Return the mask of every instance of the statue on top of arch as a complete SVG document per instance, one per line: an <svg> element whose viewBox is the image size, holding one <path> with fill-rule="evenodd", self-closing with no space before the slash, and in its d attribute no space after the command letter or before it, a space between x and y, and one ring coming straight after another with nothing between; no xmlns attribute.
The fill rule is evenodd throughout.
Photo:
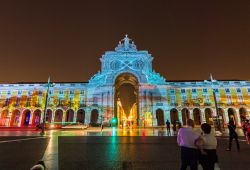
<svg viewBox="0 0 250 170"><path fill-rule="evenodd" d="M132 51L137 51L136 45L134 43L130 38L129 39L127 33L124 38L123 40L122 38L121 42L120 40L118 45L115 49L115 51L121 52L126 51L130 51L134 52Z"/></svg>

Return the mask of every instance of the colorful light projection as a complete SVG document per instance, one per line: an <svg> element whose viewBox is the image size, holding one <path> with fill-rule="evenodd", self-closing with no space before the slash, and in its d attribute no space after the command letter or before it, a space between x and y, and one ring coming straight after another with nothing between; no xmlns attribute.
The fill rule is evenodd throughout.
<svg viewBox="0 0 250 170"><path fill-rule="evenodd" d="M57 83L49 90L49 96L48 109L46 113L46 122L52 125L60 126L66 124L78 123L91 124L89 123L99 124L103 121L120 127L124 127L130 124L144 127L159 126L167 120L173 119L171 112L175 108L175 115L184 124L187 117L194 118L194 111L198 109L198 113L199 123L209 120L216 115L213 93L214 89L218 100L219 114L225 124L233 114L234 121L240 125L241 118L246 117L250 118L249 112L250 108L250 81L219 81L213 80L212 84L210 81L187 82L172 82L166 81L164 77L154 71L152 65L153 57L146 51L137 50L134 42L126 35L117 46L114 51L106 51L101 58L101 70L90 79L88 83ZM0 126L13 126L17 127L26 126L34 126L40 123L43 118L46 92L46 84L32 83L34 84L0 84ZM136 94L136 99L132 104L129 113L125 113L124 108L116 101L115 85L117 78L123 82L133 84L134 90L129 92ZM210 117L207 116L205 110L211 109ZM157 110L161 110L161 116L156 115ZM118 105L118 109L114 108Z"/></svg>

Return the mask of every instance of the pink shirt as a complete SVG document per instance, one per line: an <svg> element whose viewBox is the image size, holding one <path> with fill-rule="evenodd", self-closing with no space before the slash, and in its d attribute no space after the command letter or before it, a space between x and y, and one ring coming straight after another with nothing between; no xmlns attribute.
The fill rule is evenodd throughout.
<svg viewBox="0 0 250 170"><path fill-rule="evenodd" d="M179 146L182 146L190 148L197 148L194 144L195 140L201 135L195 131L194 130L192 127L187 127L185 128L181 128L178 132L177 138L177 142Z"/></svg>

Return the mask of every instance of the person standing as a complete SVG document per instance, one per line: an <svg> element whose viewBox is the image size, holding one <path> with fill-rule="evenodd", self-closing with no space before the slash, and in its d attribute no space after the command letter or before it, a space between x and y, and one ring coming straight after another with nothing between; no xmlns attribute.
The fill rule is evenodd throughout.
<svg viewBox="0 0 250 170"><path fill-rule="evenodd" d="M174 120L173 123L173 135L176 135L176 120Z"/></svg>
<svg viewBox="0 0 250 170"><path fill-rule="evenodd" d="M178 127L177 125L178 129L178 130L183 127L182 126L182 125L180 121L178 121Z"/></svg>
<svg viewBox="0 0 250 170"><path fill-rule="evenodd" d="M225 150L230 151L231 151L232 143L232 141L234 138L237 146L238 153L240 150L240 146L238 140L238 136L235 130L236 129L236 125L235 125L233 120L230 120L228 124L229 134L229 145L227 149Z"/></svg>
<svg viewBox="0 0 250 170"><path fill-rule="evenodd" d="M169 120L166 121L167 135L170 136L171 136L170 128L170 124Z"/></svg>
<svg viewBox="0 0 250 170"><path fill-rule="evenodd" d="M217 151L216 153L217 144L217 140L214 134L211 133L211 125L210 125L207 123L203 123L201 126L201 128L204 134L202 136L203 143L202 146L203 151L201 152L199 157L199 161L203 169L204 170L214 170L215 163L218 162ZM202 153L203 152L205 153Z"/></svg>
<svg viewBox="0 0 250 170"><path fill-rule="evenodd" d="M182 128L178 131L177 138L177 142L181 149L181 170L186 170L189 165L191 169L192 170L197 170L198 168L198 151L196 145L196 141L200 139L200 134L194 131L193 126L194 128L194 122L192 119L188 119L187 122L187 127Z"/></svg>

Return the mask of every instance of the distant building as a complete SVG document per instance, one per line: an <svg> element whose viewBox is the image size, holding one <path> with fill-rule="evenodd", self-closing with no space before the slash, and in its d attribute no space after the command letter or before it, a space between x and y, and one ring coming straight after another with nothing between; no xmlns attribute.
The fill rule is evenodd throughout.
<svg viewBox="0 0 250 170"><path fill-rule="evenodd" d="M101 70L90 79L88 83L56 83L49 91L49 95L48 108L46 112L46 122L53 125L73 124L78 122L86 124L97 124L103 121L111 123L111 120L116 120L118 127L133 126L162 126L168 118L171 122L176 120L185 124L187 118L193 118L197 126L206 121L212 124L216 113L213 91L214 89L218 105L218 114L224 124L231 119L235 121L238 126L240 126L241 119L245 117L249 118L250 100L250 81L190 81L186 82L182 81L166 81L164 77L154 71L152 67L152 63L153 57L146 51L139 51L131 40L126 36L115 49L115 51L108 51L100 58L102 65ZM42 122L45 103L46 89L47 83L19 83L15 84L0 84L0 126L34 126Z"/></svg>

